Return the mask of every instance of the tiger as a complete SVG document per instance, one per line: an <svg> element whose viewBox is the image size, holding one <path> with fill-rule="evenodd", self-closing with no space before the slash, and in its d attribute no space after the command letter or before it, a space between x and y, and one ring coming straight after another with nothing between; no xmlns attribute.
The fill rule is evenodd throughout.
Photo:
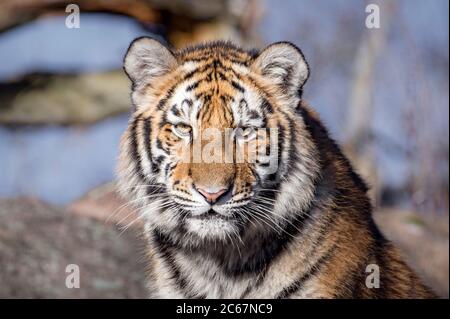
<svg viewBox="0 0 450 319"><path fill-rule="evenodd" d="M301 50L291 42L276 42L260 50L246 50L228 41L209 42L175 50L153 38L142 36L131 43L124 59L124 70L131 82L132 115L121 139L117 170L118 192L138 209L146 245L149 298L259 298L276 299L301 298L435 298L434 294L402 259L399 251L381 233L372 218L372 204L367 194L368 188L322 123L318 115L302 98L304 85L310 76L310 69ZM225 149L226 143L229 149L218 156L196 156L198 152L208 155ZM213 129L219 134L204 136L207 129ZM238 161L238 145L245 145Z"/></svg>

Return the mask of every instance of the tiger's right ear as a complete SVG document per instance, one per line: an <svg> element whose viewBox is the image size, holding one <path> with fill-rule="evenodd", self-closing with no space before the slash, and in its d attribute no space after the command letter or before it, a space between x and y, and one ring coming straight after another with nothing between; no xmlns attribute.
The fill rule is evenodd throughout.
<svg viewBox="0 0 450 319"><path fill-rule="evenodd" d="M287 98L294 99L293 101L297 101L301 96L301 92L302 88L309 76L309 67L300 49L295 45L289 42L278 42L270 45L261 51L252 64L252 69L266 78L283 92ZM293 105L297 105L297 103L293 103Z"/></svg>
<svg viewBox="0 0 450 319"><path fill-rule="evenodd" d="M152 38L146 37L142 37L134 40L130 45L124 59L124 70L132 82L135 87L144 84L151 84L155 79L168 73L177 67L177 61L171 51L158 41Z"/></svg>

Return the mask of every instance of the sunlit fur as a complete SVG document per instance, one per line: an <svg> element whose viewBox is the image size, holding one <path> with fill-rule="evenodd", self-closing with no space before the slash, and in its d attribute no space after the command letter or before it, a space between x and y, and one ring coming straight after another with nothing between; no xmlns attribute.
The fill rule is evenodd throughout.
<svg viewBox="0 0 450 319"><path fill-rule="evenodd" d="M303 86L309 75L309 68L300 50L290 43L276 43L260 51L245 51L229 43L217 42L172 52L155 40L142 38L132 43L125 59L125 69L133 84L132 98L134 110L127 129L122 138L118 168L118 182L121 193L140 211L149 245L149 286L152 297L228 298L371 297L429 297L428 291L400 259L397 252L379 232L371 217L371 206L366 194L366 187L329 135L314 112L301 99ZM277 158L278 166L274 172L260 162L226 163L182 162L183 150L189 149L204 130L211 127L221 130L250 127L276 129L278 152L270 155ZM380 290L365 287L365 269L368 264L379 264L382 277ZM229 189L225 196L214 205L209 204L195 188L206 187L211 190ZM188 125L192 131L188 138L176 130L178 122ZM268 147L275 141L268 139L263 146Z"/></svg>

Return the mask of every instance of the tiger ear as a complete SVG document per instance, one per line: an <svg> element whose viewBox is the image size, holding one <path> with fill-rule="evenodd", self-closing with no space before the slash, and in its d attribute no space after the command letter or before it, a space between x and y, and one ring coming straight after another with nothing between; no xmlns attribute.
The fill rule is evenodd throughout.
<svg viewBox="0 0 450 319"><path fill-rule="evenodd" d="M168 73L177 67L177 63L176 59L169 49L155 39L147 37L142 37L134 40L130 45L124 59L124 69L126 73L135 86L142 84L151 84L155 79Z"/></svg>
<svg viewBox="0 0 450 319"><path fill-rule="evenodd" d="M269 79L271 83L275 83L282 92L290 97L300 97L302 88L309 76L309 68L303 54L299 48L290 42L278 42L270 45L261 51L252 64L251 68L256 72Z"/></svg>

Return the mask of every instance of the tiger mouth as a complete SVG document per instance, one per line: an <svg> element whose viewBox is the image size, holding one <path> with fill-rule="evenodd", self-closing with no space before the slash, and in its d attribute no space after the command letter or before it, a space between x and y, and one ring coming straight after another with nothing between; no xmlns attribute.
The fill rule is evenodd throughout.
<svg viewBox="0 0 450 319"><path fill-rule="evenodd" d="M196 219L201 220L205 220L220 219L227 220L230 218L225 216L215 211L211 208L206 212L199 215L193 216L190 217Z"/></svg>

